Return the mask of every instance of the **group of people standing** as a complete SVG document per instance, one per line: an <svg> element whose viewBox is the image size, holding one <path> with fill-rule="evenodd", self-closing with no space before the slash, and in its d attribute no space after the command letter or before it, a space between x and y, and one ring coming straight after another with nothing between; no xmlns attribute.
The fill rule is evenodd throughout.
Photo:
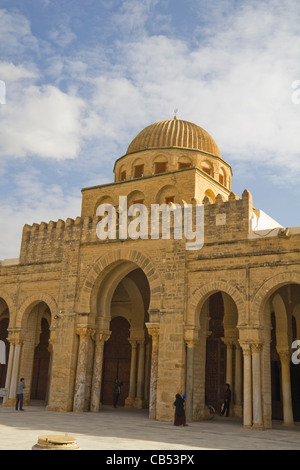
<svg viewBox="0 0 300 470"><path fill-rule="evenodd" d="M176 394L174 403L172 404L175 406L174 425L177 426L187 426L186 422L186 418L184 405L186 397L186 394L182 395L181 392ZM224 400L221 407L221 416L225 416L224 415L228 418L231 399L231 394L230 385L226 384L224 396Z"/></svg>

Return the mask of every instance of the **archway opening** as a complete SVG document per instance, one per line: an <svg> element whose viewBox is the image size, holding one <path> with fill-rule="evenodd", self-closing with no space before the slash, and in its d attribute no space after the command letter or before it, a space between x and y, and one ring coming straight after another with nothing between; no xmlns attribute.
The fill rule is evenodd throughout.
<svg viewBox="0 0 300 470"><path fill-rule="evenodd" d="M24 396L25 404L34 403L37 401L41 404L47 404L50 379L50 353L49 348L51 313L47 304L43 301L35 301L26 310L22 320L22 326L27 332L22 348L22 359L20 365L19 375L25 378L26 388L24 391Z"/></svg>
<svg viewBox="0 0 300 470"><path fill-rule="evenodd" d="M271 394L271 416L273 420L283 420L286 424L290 424L294 421L300 421L300 364L292 362L292 351L291 347L294 340L299 339L300 325L300 286L297 284L288 284L278 288L269 298L266 309L267 313L267 326L269 321L271 331L270 336L270 342Z"/></svg>
<svg viewBox="0 0 300 470"><path fill-rule="evenodd" d="M5 357L5 363L0 363L0 388L4 388L5 386L9 354L10 345L7 339L8 337L9 314L9 310L6 302L2 299L0 299L0 334L1 348L3 345L3 351L1 351Z"/></svg>
<svg viewBox="0 0 300 470"><path fill-rule="evenodd" d="M129 391L131 350L129 341L130 333L130 323L123 317L116 317L112 319L110 324L111 336L105 344L104 351L103 377L102 396L101 400L104 405L113 405L113 385L116 378L122 383L120 396L117 404L124 407Z"/></svg>
<svg viewBox="0 0 300 470"><path fill-rule="evenodd" d="M41 331L39 341L39 343L35 349L34 354L33 367L32 371L31 394L30 398L33 400L47 401L49 373L50 353L48 348L49 344L49 340L50 334L48 322L45 318L41 318Z"/></svg>
<svg viewBox="0 0 300 470"><path fill-rule="evenodd" d="M226 384L229 384L231 392L231 400L230 404L229 415L241 418L242 414L243 379L243 370L242 351L238 341L239 335L237 326L238 322L238 310L235 302L231 296L224 291L216 291L209 294L203 302L200 314L200 341L197 350L199 365L196 365L199 375L198 383L198 392L195 388L195 401L196 411L194 414L197 418L204 419L208 418L208 405L212 405L219 414L223 402L226 388ZM200 362L205 363L202 366ZM203 377L201 380L201 373Z"/></svg>
<svg viewBox="0 0 300 470"><path fill-rule="evenodd" d="M116 377L122 382L121 393L119 398L118 405L127 407L144 408L148 407L149 403L151 348L151 339L148 335L145 323L149 320L148 311L150 299L150 288L147 278L142 269L132 266L132 270L125 275L118 283L110 297L108 294L105 310L109 315L110 322L109 327L111 334L104 346L102 374L101 404L108 405L113 405L113 385ZM103 292L100 287L98 295L99 299L103 298ZM103 316L98 315L98 325L103 321ZM118 278L118 269L112 274Z"/></svg>
<svg viewBox="0 0 300 470"><path fill-rule="evenodd" d="M205 389L205 399L206 405L212 405L218 412L223 398L226 380L226 347L222 339L224 336L224 326L223 322L224 314L224 306L221 291L210 296L209 301L209 331L211 332L206 341L206 366Z"/></svg>

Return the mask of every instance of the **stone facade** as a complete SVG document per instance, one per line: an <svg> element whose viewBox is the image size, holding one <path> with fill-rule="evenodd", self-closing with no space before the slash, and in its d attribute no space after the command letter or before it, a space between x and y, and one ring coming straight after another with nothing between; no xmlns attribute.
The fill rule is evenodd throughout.
<svg viewBox="0 0 300 470"><path fill-rule="evenodd" d="M300 339L300 227L284 229L267 217L268 224L258 226L264 215L253 207L252 196L246 189L240 198L230 191L232 169L220 156L213 140L199 126L174 119L145 132L129 146L128 153L116 161L114 183L82 189L82 213L78 218L24 226L19 260L4 260L0 265L0 334L9 351L7 364L1 366L1 387L9 388L9 396L3 399L4 406L14 405L18 378L25 377L25 405L35 399L44 400L49 411L101 411L102 404L111 404L112 384L117 375L123 382L120 405L149 409L149 419L172 421L174 397L178 390L187 395L186 412L189 421L209 418L207 404L220 405L225 383L229 383L232 391L230 414L242 417L244 427L270 428L275 417L289 425L300 418L299 390L300 386L300 367L291 363L293 339ZM157 238L124 239L99 239L95 230L101 218L96 212L100 204L107 203L118 206L120 196L127 196L128 206L139 202L150 208L150 204L204 204L204 246L197 250L187 250L185 238L174 238L174 220L170 239L164 239L161 232Z"/></svg>

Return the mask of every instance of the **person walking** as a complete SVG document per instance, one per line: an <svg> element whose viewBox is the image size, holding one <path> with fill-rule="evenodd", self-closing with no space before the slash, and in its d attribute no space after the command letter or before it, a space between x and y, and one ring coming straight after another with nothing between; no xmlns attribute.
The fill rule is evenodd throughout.
<svg viewBox="0 0 300 470"><path fill-rule="evenodd" d="M118 401L121 391L121 386L123 385L122 381L121 383L117 377L114 383L113 390L113 405L115 409L117 406Z"/></svg>
<svg viewBox="0 0 300 470"><path fill-rule="evenodd" d="M230 404L231 398L231 394L230 385L226 383L226 387L224 395L224 401L221 413L221 417L222 416L225 414L226 411L226 415L224 416L228 417L229 413Z"/></svg>
<svg viewBox="0 0 300 470"><path fill-rule="evenodd" d="M18 406L20 405L20 410L23 411L24 411L23 406L23 389L26 388L24 378L21 378L19 383L17 385L17 393L16 410L18 410Z"/></svg>
<svg viewBox="0 0 300 470"><path fill-rule="evenodd" d="M184 410L185 395L182 397L180 393L177 393L175 397L176 398L174 403L175 409L174 424L175 426L179 426L184 425L182 426L187 426L186 421L185 408Z"/></svg>

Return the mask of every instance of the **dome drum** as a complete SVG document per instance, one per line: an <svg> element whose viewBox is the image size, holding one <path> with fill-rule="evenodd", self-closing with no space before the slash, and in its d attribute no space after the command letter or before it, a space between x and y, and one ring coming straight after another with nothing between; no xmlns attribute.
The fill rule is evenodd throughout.
<svg viewBox="0 0 300 470"><path fill-rule="evenodd" d="M163 121L150 125L140 132L130 144L125 155L121 157L116 161L114 169L115 178L115 182L117 182L166 173L192 168L197 168L211 177L230 190L231 178L232 174L230 165L222 159L221 154L217 145L212 138L204 129L190 122L173 119L174 120Z"/></svg>

